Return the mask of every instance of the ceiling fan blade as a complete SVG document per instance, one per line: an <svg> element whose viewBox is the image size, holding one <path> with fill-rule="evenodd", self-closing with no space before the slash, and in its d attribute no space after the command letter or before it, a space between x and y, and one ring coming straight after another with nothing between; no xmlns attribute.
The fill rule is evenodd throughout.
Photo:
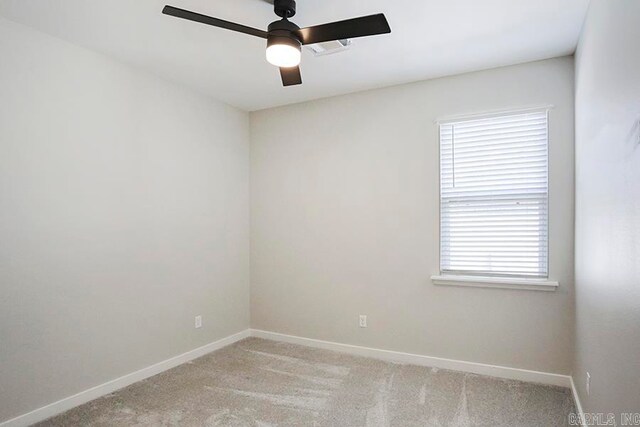
<svg viewBox="0 0 640 427"><path fill-rule="evenodd" d="M167 5L163 9L162 13L168 15L180 18L205 24L225 29L243 33L254 36L266 39L268 35L266 31L261 30L235 23L208 16Z"/></svg>
<svg viewBox="0 0 640 427"><path fill-rule="evenodd" d="M390 33L391 29L383 13L356 18L299 29L298 34L303 44L312 44L335 40L350 39L360 37Z"/></svg>
<svg viewBox="0 0 640 427"><path fill-rule="evenodd" d="M282 79L283 86L287 86L298 85L302 83L301 73L299 67L280 67L280 71Z"/></svg>

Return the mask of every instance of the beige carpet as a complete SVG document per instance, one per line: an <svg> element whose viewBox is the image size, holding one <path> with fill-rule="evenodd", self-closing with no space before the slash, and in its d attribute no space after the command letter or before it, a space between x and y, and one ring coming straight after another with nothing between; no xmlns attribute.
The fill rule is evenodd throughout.
<svg viewBox="0 0 640 427"><path fill-rule="evenodd" d="M575 411L569 389L545 386L423 367L390 363L333 352L254 338L250 338L71 410L39 424L49 426L376 426L565 426L569 412Z"/></svg>

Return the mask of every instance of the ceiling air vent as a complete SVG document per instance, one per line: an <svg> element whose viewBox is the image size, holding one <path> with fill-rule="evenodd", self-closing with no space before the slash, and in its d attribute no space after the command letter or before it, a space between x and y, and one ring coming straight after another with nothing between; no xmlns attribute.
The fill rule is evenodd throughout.
<svg viewBox="0 0 640 427"><path fill-rule="evenodd" d="M322 56L340 52L347 50L351 46L352 42L350 39L343 39L341 40L337 40L307 45L306 47L309 51L313 52L315 56Z"/></svg>

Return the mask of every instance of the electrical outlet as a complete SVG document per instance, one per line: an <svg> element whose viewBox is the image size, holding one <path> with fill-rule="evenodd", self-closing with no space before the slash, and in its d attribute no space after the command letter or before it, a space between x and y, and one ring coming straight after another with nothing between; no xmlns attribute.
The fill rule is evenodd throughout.
<svg viewBox="0 0 640 427"><path fill-rule="evenodd" d="M201 328L202 326L202 317L203 316L199 315L195 317L195 328Z"/></svg>
<svg viewBox="0 0 640 427"><path fill-rule="evenodd" d="M367 316L365 315L360 315L359 318L359 327L364 328L368 327L367 326Z"/></svg>
<svg viewBox="0 0 640 427"><path fill-rule="evenodd" d="M586 392L588 396L590 393L590 388L591 376L589 372L587 372L586 375Z"/></svg>

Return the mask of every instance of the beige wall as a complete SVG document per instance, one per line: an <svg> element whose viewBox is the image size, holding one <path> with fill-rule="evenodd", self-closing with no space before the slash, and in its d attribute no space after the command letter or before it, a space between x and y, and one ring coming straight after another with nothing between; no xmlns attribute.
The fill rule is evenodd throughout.
<svg viewBox="0 0 640 427"><path fill-rule="evenodd" d="M568 374L571 366L573 279L573 58L567 57L348 95L252 113L251 182L251 325L255 328L337 342L557 373ZM561 283L557 292L436 287L430 283L429 276L438 273L438 130L434 120L443 116L546 104L556 105L550 115L550 276ZM358 314L368 314L369 328L358 328Z"/></svg>
<svg viewBox="0 0 640 427"><path fill-rule="evenodd" d="M0 422L249 327L249 123L247 114L181 89L90 52L0 19ZM203 315L204 328L194 330L194 315Z"/></svg>
<svg viewBox="0 0 640 427"><path fill-rule="evenodd" d="M620 412L640 412L640 48L640 0L592 0L576 58L576 362L573 373L585 412L615 413L620 426ZM591 374L590 394L586 393L586 372Z"/></svg>

